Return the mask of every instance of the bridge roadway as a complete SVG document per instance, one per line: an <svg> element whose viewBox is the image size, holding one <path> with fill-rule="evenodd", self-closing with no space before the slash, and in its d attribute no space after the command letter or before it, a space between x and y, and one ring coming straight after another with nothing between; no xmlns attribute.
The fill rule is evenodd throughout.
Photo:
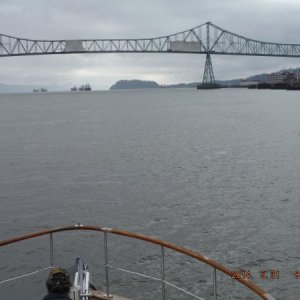
<svg viewBox="0 0 300 300"><path fill-rule="evenodd" d="M88 39L66 40L36 40L21 38L0 34L0 57L32 55L64 54L79 53L154 53L177 53L200 54L239 55L262 56L291 57L300 57L300 44L284 44L260 41L244 37L221 28L209 22L208 22L194 28L181 32L165 36L155 38L135 39Z"/></svg>

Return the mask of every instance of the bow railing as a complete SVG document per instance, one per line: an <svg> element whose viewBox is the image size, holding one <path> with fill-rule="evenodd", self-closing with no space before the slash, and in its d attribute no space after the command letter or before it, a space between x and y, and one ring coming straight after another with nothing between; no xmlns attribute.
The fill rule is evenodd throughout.
<svg viewBox="0 0 300 300"><path fill-rule="evenodd" d="M161 299L166 300L166 286L172 287L196 299L204 300L203 298L177 286L165 279L165 249L169 249L176 252L181 253L205 264L212 268L213 288L212 292L214 300L218 300L217 285L217 273L220 272L225 274L233 280L235 280L244 285L262 299L267 300L275 300L272 296L259 287L249 279L238 276L232 276L234 271L211 259L199 253L166 241L153 237L127 231L105 227L89 226L79 224L74 226L58 227L52 229L48 229L28 234L13 238L0 241L0 247L1 247L42 236L49 235L49 260L50 266L36 271L0 281L1 284L24 277L32 275L38 272L43 271L54 266L54 248L53 235L58 232L75 231L91 231L103 233L103 241L104 247L103 252L104 258L105 280L105 294L108 300L111 296L110 283L110 277L109 270L113 269L127 273L137 275L141 277L160 282L161 286ZM108 235L118 235L151 243L160 247L160 276L156 277L116 267L109 264L108 245Z"/></svg>

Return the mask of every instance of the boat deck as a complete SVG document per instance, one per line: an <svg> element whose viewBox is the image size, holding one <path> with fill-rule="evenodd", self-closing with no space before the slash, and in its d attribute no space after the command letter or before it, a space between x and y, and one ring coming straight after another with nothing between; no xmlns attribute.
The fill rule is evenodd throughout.
<svg viewBox="0 0 300 300"><path fill-rule="evenodd" d="M130 300L130 299L116 295L110 295L110 297L107 297L106 294L101 291L97 290L98 291L93 291L92 294L92 299L105 300Z"/></svg>

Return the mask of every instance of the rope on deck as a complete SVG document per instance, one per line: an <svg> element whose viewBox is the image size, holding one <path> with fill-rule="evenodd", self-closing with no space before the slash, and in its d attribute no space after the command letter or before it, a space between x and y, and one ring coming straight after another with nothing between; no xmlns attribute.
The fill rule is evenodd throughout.
<svg viewBox="0 0 300 300"><path fill-rule="evenodd" d="M52 266L48 266L48 267L43 268L32 272L17 276L16 276L12 278L7 279L0 281L0 285L5 283L19 279L26 277L31 276L43 271L53 268Z"/></svg>

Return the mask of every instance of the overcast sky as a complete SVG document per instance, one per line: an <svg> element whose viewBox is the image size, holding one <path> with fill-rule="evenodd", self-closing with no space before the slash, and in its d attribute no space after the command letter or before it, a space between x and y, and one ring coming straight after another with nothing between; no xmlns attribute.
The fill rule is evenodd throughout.
<svg viewBox="0 0 300 300"><path fill-rule="evenodd" d="M8 0L0 0L0 33L22 38L44 39L127 38L147 38L171 34L191 28L209 21L223 28L247 37L261 40L288 43L300 43L300 0L178 0ZM131 79L154 80L161 84L198 81L202 80L205 55L171 54L125 54L86 54L31 56L1 58L0 83L11 84L25 84L45 86L59 85L67 88L84 83L90 83L94 89L107 89L119 79ZM224 56L212 55L216 79L225 79L242 78L259 73L276 71L284 68L300 66L300 58L283 58L235 56Z"/></svg>

